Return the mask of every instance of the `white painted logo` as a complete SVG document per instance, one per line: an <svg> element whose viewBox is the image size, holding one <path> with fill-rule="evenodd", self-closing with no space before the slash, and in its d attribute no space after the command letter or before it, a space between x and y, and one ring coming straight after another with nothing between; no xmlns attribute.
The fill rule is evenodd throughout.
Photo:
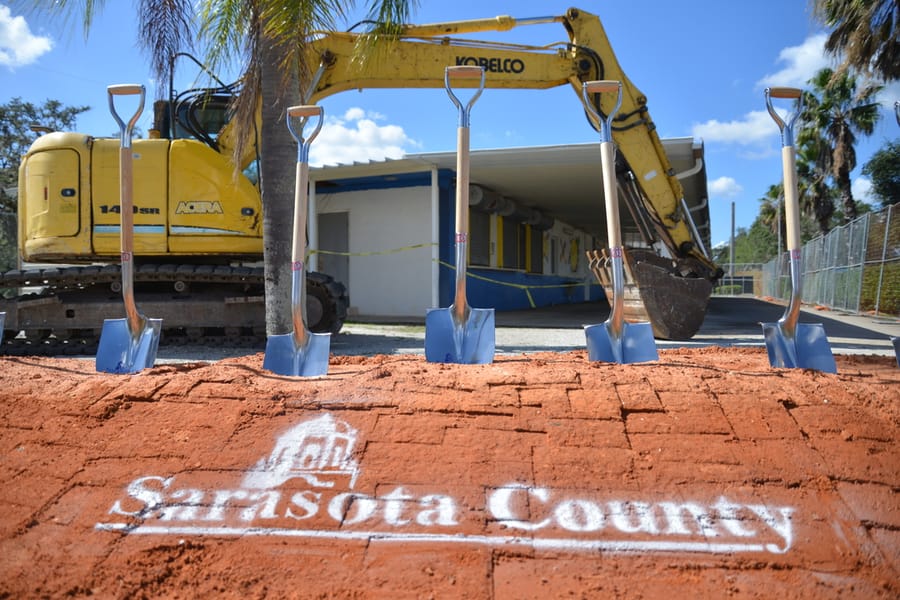
<svg viewBox="0 0 900 600"><path fill-rule="evenodd" d="M327 414L298 424L279 436L270 455L259 460L243 477L238 488L214 489L191 485L192 475L139 477L126 486L124 496L114 502L108 514L127 518L96 524L97 530L156 535L274 536L380 542L467 544L570 551L739 553L754 552L785 553L793 546L793 508L736 501L723 495L713 500L652 501L559 490L516 482L498 486L483 484L485 506L462 506L454 497L422 484L379 486L379 495L353 490L361 470L352 455L359 433L347 423ZM473 523L465 523L466 518L490 534L472 535Z"/></svg>
<svg viewBox="0 0 900 600"><path fill-rule="evenodd" d="M302 478L314 487L334 487L332 476L350 476L350 488L354 487L358 471L358 466L352 455L358 432L343 421L335 421L329 413L319 418L297 425L278 438L274 449L269 457L260 460L245 476L241 487L255 489L275 488L296 477Z"/></svg>

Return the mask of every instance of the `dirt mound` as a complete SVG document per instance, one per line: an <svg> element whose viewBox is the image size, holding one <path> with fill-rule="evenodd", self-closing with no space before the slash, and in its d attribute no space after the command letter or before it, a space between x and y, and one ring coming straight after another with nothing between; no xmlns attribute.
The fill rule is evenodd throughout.
<svg viewBox="0 0 900 600"><path fill-rule="evenodd" d="M890 358L837 356L839 374L770 369L764 350L708 348L661 351L658 363L624 366L587 362L585 352L499 356L493 365L471 366L428 364L419 356L333 357L326 378L288 379L262 370L262 354L219 362L159 366L130 377L97 374L92 361L36 358L0 358L0 506L0 597L368 597L412 598L687 597L896 598L900 592L900 449L900 370Z"/></svg>

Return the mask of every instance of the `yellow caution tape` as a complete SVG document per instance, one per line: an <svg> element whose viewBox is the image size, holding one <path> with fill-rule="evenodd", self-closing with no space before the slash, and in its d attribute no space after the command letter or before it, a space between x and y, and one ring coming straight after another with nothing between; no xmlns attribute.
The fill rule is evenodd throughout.
<svg viewBox="0 0 900 600"><path fill-rule="evenodd" d="M494 284L523 290L527 297L531 308L536 308L536 305L531 294L531 289L544 289L574 287L580 287L585 285L585 282L576 282L556 284L536 285L529 285L513 283L494 279L467 271L467 277L469 277ZM436 261L441 265L455 271L455 265L447 263L443 261ZM591 286L596 286L600 283L593 282L587 284Z"/></svg>
<svg viewBox="0 0 900 600"><path fill-rule="evenodd" d="M545 289L575 287L585 286L586 282L576 282L540 285L527 285L498 280L478 274L467 272L468 277L497 285L520 289L525 292L531 308L537 308L531 293L531 289ZM423 248L437 246L435 243L423 243L380 251L364 252L345 252L325 250L310 250L309 254L355 257L387 255ZM455 271L455 265L436 259L432 259L441 265ZM600 284L596 282L586 283L592 287Z"/></svg>
<svg viewBox="0 0 900 600"><path fill-rule="evenodd" d="M338 256L357 257L367 256L386 255L428 247L437 246L437 243L424 243L380 251L364 252L346 252L323 250L310 250L309 255L317 254Z"/></svg>

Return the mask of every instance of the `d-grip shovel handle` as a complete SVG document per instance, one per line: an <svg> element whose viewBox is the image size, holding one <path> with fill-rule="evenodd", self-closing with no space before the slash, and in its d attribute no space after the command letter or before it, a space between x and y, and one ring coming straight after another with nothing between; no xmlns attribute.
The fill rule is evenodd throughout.
<svg viewBox="0 0 900 600"><path fill-rule="evenodd" d="M455 66L449 66L445 68L445 88L453 102L459 111L459 127L469 127L470 113L471 109L475 102L484 90L485 80L485 70L482 66L460 65ZM480 79L476 93L469 100L467 104L463 105L459 98L454 94L451 82L454 78L460 80Z"/></svg>
<svg viewBox="0 0 900 600"><path fill-rule="evenodd" d="M120 129L122 147L131 147L131 135L136 124L143 110L145 99L145 89L143 85L139 84L118 84L108 86L108 99L110 111ZM135 112L128 122L124 122L116 110L115 105L115 96L126 96L128 95L140 95L139 103Z"/></svg>
<svg viewBox="0 0 900 600"><path fill-rule="evenodd" d="M295 342L298 347L305 347L307 341L306 314L305 266L308 210L309 165L308 160L310 145L323 126L324 110L321 106L311 105L299 105L288 108L286 114L286 124L292 136L298 144L298 155L295 172L295 198L292 246L292 318ZM316 125L308 138L304 139L303 130L309 119L316 116ZM294 128L294 119L299 120L299 129Z"/></svg>
<svg viewBox="0 0 900 600"><path fill-rule="evenodd" d="M584 103L587 109L597 120L600 125L602 166L605 204L607 219L607 229L609 248L614 249L621 247L621 238L615 170L615 150L611 136L611 123L622 103L622 82L612 80L584 81L582 92ZM615 107L606 117L602 116L589 98L589 94L605 93L615 92L617 96ZM618 250L611 250L615 254Z"/></svg>
<svg viewBox="0 0 900 600"><path fill-rule="evenodd" d="M120 158L119 162L120 176L120 248L122 283L122 290L128 328L133 337L143 330L144 317L139 313L134 300L133 279L133 177L132 132L143 110L145 98L145 87L140 84L116 84L107 87L110 112L120 128ZM136 110L126 124L115 109L115 96L134 96L139 95L139 101Z"/></svg>
<svg viewBox="0 0 900 600"><path fill-rule="evenodd" d="M453 305L454 317L457 323L466 323L469 308L466 297L466 285L469 225L468 215L469 207L469 139L470 112L475 102L483 91L485 82L485 69L480 66L458 65L445 67L445 86L447 93L458 110L456 189L455 224L455 255L456 259L455 298ZM478 79L478 89L464 106L453 91L451 79L464 80Z"/></svg>
<svg viewBox="0 0 900 600"><path fill-rule="evenodd" d="M800 249L800 235L799 212L796 160L794 149L793 130L802 110L802 94L799 88L773 87L765 90L766 105L769 113L781 131L782 139L783 186L785 197L785 209L788 251L793 252ZM772 98L787 99L794 99L798 101L795 110L786 121L776 112L772 103Z"/></svg>
<svg viewBox="0 0 900 600"><path fill-rule="evenodd" d="M791 296L784 314L778 322L784 334L790 338L794 337L798 320L802 298L801 246L800 239L799 206L796 161L793 139L793 128L799 117L802 110L802 94L800 89L778 87L765 89L765 94L767 109L781 131L782 139L783 188L785 200L785 212L787 244L790 256L791 285ZM785 121L775 110L772 103L772 98L797 99L795 111Z"/></svg>

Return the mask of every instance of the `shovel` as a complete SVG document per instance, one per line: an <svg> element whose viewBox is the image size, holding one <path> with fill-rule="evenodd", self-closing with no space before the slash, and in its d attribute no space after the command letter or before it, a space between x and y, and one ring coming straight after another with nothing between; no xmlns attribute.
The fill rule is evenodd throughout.
<svg viewBox="0 0 900 600"><path fill-rule="evenodd" d="M286 120L288 129L298 144L298 155L296 167L292 259L292 302L291 306L293 331L287 334L268 336L263 367L279 375L313 377L327 374L330 349L330 333L311 333L306 326L306 279L305 270L309 175L308 159L310 146L322 127L324 112L322 107L310 105L288 107ZM311 117L317 117L316 126L307 140L302 137L303 128ZM300 119L299 135L294 128L293 119Z"/></svg>
<svg viewBox="0 0 900 600"><path fill-rule="evenodd" d="M2 342L3 332L5 324L5 319L6 313L4 312L0 312L0 342Z"/></svg>
<svg viewBox="0 0 900 600"><path fill-rule="evenodd" d="M783 316L775 323L762 323L763 331L769 360L772 367L813 369L836 374L836 364L822 324L798 324L802 294L801 255L798 190L793 135L793 128L801 112L802 100L801 91L796 88L772 87L765 90L767 109L781 131L783 148L782 152L787 242L790 255L791 291L790 301ZM772 104L771 98L797 99L796 109L786 122L778 115Z"/></svg>
<svg viewBox="0 0 900 600"><path fill-rule="evenodd" d="M613 302L610 316L605 323L585 326L585 331L589 360L623 364L659 360L651 323L626 323L624 319L624 273L623 260L624 256L621 237L615 166L615 148L611 135L612 119L622 104L622 89L620 81L592 81L583 83L582 92L585 106L600 125L602 170L609 250L612 275ZM617 95L616 106L610 114L604 118L598 112L588 95L615 91Z"/></svg>
<svg viewBox="0 0 900 600"><path fill-rule="evenodd" d="M445 88L459 112L457 161L455 253L456 257L455 301L448 309L429 309L426 314L425 348L426 360L430 362L470 364L484 364L493 362L495 346L495 324L494 309L474 309L469 306L466 297L466 275L468 255L469 211L469 124L471 108L484 89L485 75L484 69L479 66L453 66L445 68ZM451 85L451 77L471 79L480 78L478 90L464 107L453 91Z"/></svg>
<svg viewBox="0 0 900 600"><path fill-rule="evenodd" d="M107 87L110 111L120 128L120 235L122 289L126 318L104 320L96 360L97 372L118 373L134 373L153 366L157 353L163 319L149 319L139 312L134 301L133 274L133 157L131 144L133 129L143 109L145 94L144 86L139 84L122 84ZM115 110L115 96L139 95L139 103L136 111L126 125Z"/></svg>

